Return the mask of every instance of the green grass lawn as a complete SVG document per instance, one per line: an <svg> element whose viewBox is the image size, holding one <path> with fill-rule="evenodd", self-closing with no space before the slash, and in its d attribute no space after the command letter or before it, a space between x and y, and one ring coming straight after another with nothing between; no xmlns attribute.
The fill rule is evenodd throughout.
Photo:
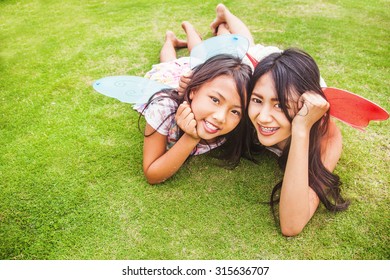
<svg viewBox="0 0 390 280"><path fill-rule="evenodd" d="M159 186L149 186L142 174L142 136L137 127L138 114L129 105L95 93L91 85L94 80L111 75L143 75L157 62L166 30L171 30L184 39L180 25L183 20L191 21L205 39L210 37L209 23L215 18L215 7L218 2L141 0L135 1L37 1L4 1L0 4L0 259L16 260L45 259L272 259L389 259L389 197L390 143L389 122L371 123L364 134L339 122L344 138L344 151L336 172L343 180L343 195L352 202L347 212L332 214L321 207L302 233L294 238L283 237L275 225L269 207L261 203L268 200L271 189L282 177L274 158L267 156L257 165L245 160L234 170L227 170L218 166L208 154L192 158L172 179ZM248 25L258 43L281 47L298 47L307 51L315 58L328 85L349 90L377 102L389 111L390 83L390 2L386 0L337 0L263 1L242 0L223 2ZM189 54L183 49L181 55Z"/></svg>

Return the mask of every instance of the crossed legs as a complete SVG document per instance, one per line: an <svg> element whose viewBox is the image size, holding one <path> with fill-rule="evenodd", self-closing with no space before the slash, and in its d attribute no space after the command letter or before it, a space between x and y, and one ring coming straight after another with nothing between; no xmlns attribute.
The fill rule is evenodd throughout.
<svg viewBox="0 0 390 280"><path fill-rule="evenodd" d="M223 4L218 4L216 8L216 17L210 25L210 27L214 35L219 35L228 33L241 35L245 37L249 40L250 45L253 46L254 44L254 40L252 35L248 28L240 19L230 12L228 8Z"/></svg>
<svg viewBox="0 0 390 280"><path fill-rule="evenodd" d="M218 4L216 8L216 17L210 25L210 27L214 35L233 34L238 34L244 36L249 40L250 46L254 46L254 40L252 35L248 28L240 19L230 12L228 8L223 4ZM183 21L181 25L187 36L187 40L178 39L172 31L167 31L164 44L160 52L160 62L164 62L171 61L177 58L176 52L176 48L183 48L187 47L190 53L194 46L202 42L202 39L191 23L187 21Z"/></svg>

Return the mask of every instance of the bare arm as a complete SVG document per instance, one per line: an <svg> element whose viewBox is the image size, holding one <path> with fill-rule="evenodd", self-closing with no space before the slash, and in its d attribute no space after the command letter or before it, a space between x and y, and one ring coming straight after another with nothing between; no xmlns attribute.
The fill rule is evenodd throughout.
<svg viewBox="0 0 390 280"><path fill-rule="evenodd" d="M313 215L318 207L320 201L317 195L309 186L309 140L310 130L312 126L327 110L329 105L323 98L306 92L302 97L303 102L306 104L293 120L292 127L291 144L286 167L280 198L280 224L283 235L294 236L301 232ZM329 132L322 145L322 160L324 165L328 170L333 171L338 161L341 154L341 134L333 122L331 122Z"/></svg>
<svg viewBox="0 0 390 280"><path fill-rule="evenodd" d="M175 174L185 161L199 142L200 140L195 133L196 122L193 118L193 115L188 105L185 104L179 107L176 116L177 122L180 127L186 127L185 133L182 136L170 150L166 150L167 138L168 137L157 132L150 134L155 131L148 123L146 126L144 135L151 135L144 138L143 159L143 170L147 181L151 184L156 184L161 183Z"/></svg>

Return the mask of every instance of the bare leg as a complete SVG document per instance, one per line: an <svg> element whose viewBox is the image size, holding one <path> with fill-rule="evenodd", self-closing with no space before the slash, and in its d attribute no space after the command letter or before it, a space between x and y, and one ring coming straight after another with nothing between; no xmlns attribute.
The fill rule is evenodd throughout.
<svg viewBox="0 0 390 280"><path fill-rule="evenodd" d="M183 21L182 23L182 27L184 30L187 36L187 46L189 51L191 52L192 48L198 44L202 42L202 39L191 23L190 23L187 21Z"/></svg>
<svg viewBox="0 0 390 280"><path fill-rule="evenodd" d="M164 44L160 52L160 62L164 62L171 61L177 58L176 53L176 48L183 48L187 46L187 42L183 40L179 40L172 31L168 31L167 30Z"/></svg>
<svg viewBox="0 0 390 280"><path fill-rule="evenodd" d="M229 31L228 27L226 23L221 23L218 27L217 32L217 36L220 35L231 34L230 29Z"/></svg>
<svg viewBox="0 0 390 280"><path fill-rule="evenodd" d="M218 28L222 23L226 23L229 30L231 34L237 34L241 35L245 37L249 40L250 44L250 45L254 45L254 40L251 33L246 25L237 17L229 11L229 10L226 6L222 4L218 4L216 8L216 17L214 21L210 24L210 27L214 35L218 34Z"/></svg>

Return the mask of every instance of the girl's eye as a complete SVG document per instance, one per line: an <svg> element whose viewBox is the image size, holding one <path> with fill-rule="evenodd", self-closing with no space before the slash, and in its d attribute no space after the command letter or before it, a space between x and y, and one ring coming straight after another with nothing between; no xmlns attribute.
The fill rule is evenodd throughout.
<svg viewBox="0 0 390 280"><path fill-rule="evenodd" d="M280 103L277 103L275 106L276 108L281 109L282 107Z"/></svg>
<svg viewBox="0 0 390 280"><path fill-rule="evenodd" d="M231 112L235 115L239 117L241 116L241 112L237 110L232 110Z"/></svg>
<svg viewBox="0 0 390 280"><path fill-rule="evenodd" d="M257 103L261 103L262 102L261 99L254 97L250 100L252 100L252 102Z"/></svg>
<svg viewBox="0 0 390 280"><path fill-rule="evenodd" d="M213 102L215 103L219 103L219 99L214 97L210 97Z"/></svg>

